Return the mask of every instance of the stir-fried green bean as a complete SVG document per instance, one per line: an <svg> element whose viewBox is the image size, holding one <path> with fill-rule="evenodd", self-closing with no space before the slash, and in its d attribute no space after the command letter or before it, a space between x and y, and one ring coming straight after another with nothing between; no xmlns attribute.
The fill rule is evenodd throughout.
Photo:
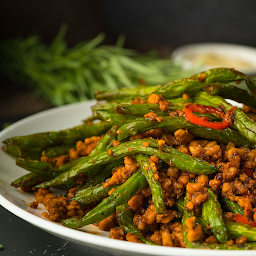
<svg viewBox="0 0 256 256"><path fill-rule="evenodd" d="M115 90L96 91L95 95L95 99L98 100L115 100L122 99L128 97L139 97L144 96L150 94L161 87L161 85L157 85L149 86L141 85L143 86L138 86L134 87L126 88L115 89Z"/></svg>
<svg viewBox="0 0 256 256"><path fill-rule="evenodd" d="M234 112L234 118L233 116L234 122L233 127L237 130L238 130L240 134L247 138L251 143L256 144L256 124L254 121L250 120L248 116L240 109L236 108ZM233 106L220 96L216 96L208 95L207 93L203 92L199 92L196 96L201 98L205 101L207 101L207 105L219 108L220 107L222 107L227 111L234 107Z"/></svg>
<svg viewBox="0 0 256 256"><path fill-rule="evenodd" d="M94 208L90 211L82 218L72 217L64 220L62 225L72 228L77 228L94 223L96 223L104 219L114 213L116 207L126 202L134 195L142 189L146 184L146 180L140 169L136 173L129 178L126 182L113 191L113 193Z"/></svg>
<svg viewBox="0 0 256 256"><path fill-rule="evenodd" d="M42 182L51 180L53 177L52 175L48 175L44 174L44 175L33 173L35 172L31 172L26 174L11 182L11 186L16 187L14 188L25 187L33 187L33 186Z"/></svg>
<svg viewBox="0 0 256 256"><path fill-rule="evenodd" d="M208 193L209 195L207 201L203 203L202 208L202 215L204 219L208 222L214 234L220 243L225 244L227 241L227 230L223 220L221 206L218 200L218 198L214 191L212 189L208 188Z"/></svg>
<svg viewBox="0 0 256 256"><path fill-rule="evenodd" d="M41 156L42 152L42 149L40 148L34 148L31 150L25 150L16 145L10 145L7 144L3 145L2 149L9 154L17 158L18 157L28 159L32 159L39 160Z"/></svg>
<svg viewBox="0 0 256 256"><path fill-rule="evenodd" d="M229 84L213 83L215 84L210 84L208 85L203 88L208 94L213 95L218 95L224 98L229 99L235 100L235 101L246 104L248 106L256 108L256 96L252 94L248 91Z"/></svg>
<svg viewBox="0 0 256 256"><path fill-rule="evenodd" d="M146 178L151 190L153 203L154 203L157 213L161 214L165 212L165 206L163 198L162 191L160 183L158 179L154 177L155 174L153 168L152 170L151 164L149 161L148 156L137 154L136 156L137 162L138 162L143 173L145 177Z"/></svg>
<svg viewBox="0 0 256 256"><path fill-rule="evenodd" d="M159 89L154 92L160 94L165 98L170 99L182 96L183 93L186 93L192 96L203 89L203 85L207 85L213 83L219 82L220 83L227 83L231 82L244 80L251 83L249 84L256 84L253 78L246 75L234 69L224 68L216 68L214 69L206 70L189 78L179 79L166 84Z"/></svg>
<svg viewBox="0 0 256 256"><path fill-rule="evenodd" d="M155 243L148 240L143 236L141 231L138 228L133 222L133 215L127 204L124 204L117 207L116 208L116 215L119 226L123 229L126 234L129 233L131 233L138 236L139 240L146 244L155 245L156 245Z"/></svg>
<svg viewBox="0 0 256 256"><path fill-rule="evenodd" d="M228 219L225 223L229 236L233 238L238 238L242 236L246 236L248 242L256 242L256 231L255 227L251 227L251 226L246 224L234 222L232 221L228 221Z"/></svg>
<svg viewBox="0 0 256 256"><path fill-rule="evenodd" d="M110 148L111 152L103 152L97 155L81 158L79 159L79 163L66 172L62 173L51 181L39 184L34 188L57 186L63 185L66 182L71 179L82 173L85 173L94 168L100 165L102 165L129 155L139 154L137 153L148 155L155 155L164 161L168 163L172 163L178 168L192 173L199 174L209 174L214 173L218 170L214 166L209 164L205 161L201 159L197 159L189 155L183 153L171 147L163 147L164 151L157 149L159 146L155 140L151 139L146 139L142 140L136 140L129 142L123 143L115 147ZM144 143L149 143L149 146L144 146L143 142Z"/></svg>
<svg viewBox="0 0 256 256"><path fill-rule="evenodd" d="M188 211L186 207L184 209L182 221L182 232L184 241L187 247L192 248L193 248L194 244L194 243L188 240L187 236L187 232L186 232L188 228L186 222L188 219L194 217L194 211L192 210L193 211ZM187 197L188 192L187 192L184 199L184 204L185 206L188 202Z"/></svg>
<svg viewBox="0 0 256 256"><path fill-rule="evenodd" d="M122 230L111 230L110 234L120 240L133 238L137 241L152 245L168 243L195 249L230 250L256 250L255 194L254 187L255 176L254 163L256 143L256 122L249 118L242 110L231 105L225 98L236 100L252 107L256 106L253 93L228 84L227 83L245 81L251 91L256 92L256 80L236 70L227 68L217 68L201 72L191 77L173 81L163 86L143 86L96 92L96 98L103 101L91 108L95 117L101 120L97 125L88 120L81 126L57 132L52 132L9 138L4 141L6 151L18 157L15 164L30 172L11 183L15 187L27 187L34 190L54 187L63 186L67 189L73 188L68 194L67 203L78 204L79 214L69 217L65 216L61 219L63 225L70 228L80 228L86 225L98 223L115 214L119 226ZM59 166L52 163L39 161L41 155L56 156L67 153L70 147L74 147L77 138L83 139L95 135L103 135L90 154ZM197 108L200 113L191 113L192 116L204 121L225 124L208 128L203 121L198 126L187 114L191 103L205 105L206 111ZM151 98L155 104L148 103L150 94L154 94ZM95 204L94 208L80 212ZM132 97L142 97L132 102ZM235 201L230 197L228 193L234 195ZM219 110L215 112L211 107L215 107ZM37 155L37 159L31 158ZM183 136L187 136L183 141Z"/></svg>
<svg viewBox="0 0 256 256"><path fill-rule="evenodd" d="M197 215L196 218L195 223L198 224L196 225L201 224L202 228L203 228L205 233L210 235L212 234L212 230L210 229L209 224L202 216L201 214ZM185 209L184 204L184 197L181 196L179 199L175 200L175 205L174 205L178 212L182 214L183 215Z"/></svg>
<svg viewBox="0 0 256 256"><path fill-rule="evenodd" d="M101 122L89 125L85 124L68 129L55 132L56 131L39 133L34 134L9 138L4 141L5 144L10 145L16 145L23 149L39 148L43 148L55 145L59 145L63 144L68 145L73 145L76 141L81 140L85 138L100 134L103 134L112 127L107 122Z"/></svg>
<svg viewBox="0 0 256 256"><path fill-rule="evenodd" d="M237 146L247 146L251 148L255 148L255 144L251 142L243 136L238 132L232 129L228 128L221 130L212 129L196 125L190 122L183 117L179 117L167 116L162 118L161 123L154 120L149 120L143 117L137 118L137 119L124 124L119 128L119 133L117 139L121 141L127 138L127 137L142 133L150 129L160 128L169 132L173 132L179 129L186 129L190 131L195 135L202 138L211 140L215 140L221 143L228 143L232 141Z"/></svg>
<svg viewBox="0 0 256 256"><path fill-rule="evenodd" d="M117 187L115 185L107 187L109 188L104 188L102 184L98 184L98 185L84 189L78 191L74 197L71 199L76 201L81 205L89 204L93 202L97 202L108 196L108 192L112 189Z"/></svg>
<svg viewBox="0 0 256 256"><path fill-rule="evenodd" d="M226 204L229 210L230 211L234 213L238 213L239 214L244 215L244 208L241 207L241 205L240 207L236 201L234 201L234 202L224 197L222 197Z"/></svg>
<svg viewBox="0 0 256 256"><path fill-rule="evenodd" d="M101 118L108 123L110 123L112 125L120 126L124 124L134 120L139 117L132 115L126 115L118 114L113 111L109 110L98 110L97 113L99 116Z"/></svg>

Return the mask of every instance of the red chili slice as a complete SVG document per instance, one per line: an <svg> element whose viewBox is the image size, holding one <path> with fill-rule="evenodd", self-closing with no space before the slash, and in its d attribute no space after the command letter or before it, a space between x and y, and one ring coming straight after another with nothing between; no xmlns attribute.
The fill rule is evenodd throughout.
<svg viewBox="0 0 256 256"><path fill-rule="evenodd" d="M239 223L242 223L250 225L252 227L256 227L256 222L255 222L248 218L243 216L244 215L239 214L235 214L237 215L232 219L235 221Z"/></svg>
<svg viewBox="0 0 256 256"><path fill-rule="evenodd" d="M229 120L228 122L229 115L233 112L235 108L234 107L229 110L225 116L225 113L216 108L199 104L190 104L186 106L185 111L185 116L191 123L205 127L213 129L216 129L221 130L227 128L229 125ZM193 114L193 112L206 113L211 113L216 114L222 118L222 122L211 122L208 118L204 117L196 116L198 115Z"/></svg>

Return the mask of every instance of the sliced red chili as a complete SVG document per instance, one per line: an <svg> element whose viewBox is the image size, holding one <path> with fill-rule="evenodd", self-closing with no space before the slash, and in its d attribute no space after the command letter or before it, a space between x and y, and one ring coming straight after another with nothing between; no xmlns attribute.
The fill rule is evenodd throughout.
<svg viewBox="0 0 256 256"><path fill-rule="evenodd" d="M186 106L185 111L185 117L192 123L205 127L213 129L217 129L219 130L224 129L228 127L230 123L228 119L229 119L230 114L234 111L235 108L231 108L226 114L222 111L216 108L199 104L190 104ZM222 122L211 122L208 118L195 115L193 112L206 113L211 113L216 114L222 118Z"/></svg>
<svg viewBox="0 0 256 256"><path fill-rule="evenodd" d="M256 222L255 222L248 218L240 214L236 214L236 216L232 219L235 221L239 223L247 224L251 226L252 227L256 227Z"/></svg>

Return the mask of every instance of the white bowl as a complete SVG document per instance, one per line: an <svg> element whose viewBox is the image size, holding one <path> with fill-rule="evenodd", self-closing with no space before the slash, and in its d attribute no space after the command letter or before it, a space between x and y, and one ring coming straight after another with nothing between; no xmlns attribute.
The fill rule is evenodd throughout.
<svg viewBox="0 0 256 256"><path fill-rule="evenodd" d="M174 50L171 56L174 62L178 62L183 64L184 68L189 68L196 67L200 66L201 71L213 68L220 67L225 67L234 68L246 74L251 75L256 75L256 48L241 45L221 43L199 43L197 44L191 44L182 46Z"/></svg>

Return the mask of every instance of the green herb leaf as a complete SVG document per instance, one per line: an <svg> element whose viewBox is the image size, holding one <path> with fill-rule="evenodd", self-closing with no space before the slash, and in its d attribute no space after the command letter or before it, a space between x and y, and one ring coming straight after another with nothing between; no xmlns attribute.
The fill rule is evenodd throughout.
<svg viewBox="0 0 256 256"><path fill-rule="evenodd" d="M72 48L67 48L67 43L64 38L67 30L67 25L63 24L53 42L48 46L43 43L40 37L35 35L24 38L7 39L0 42L0 71L14 81L30 88L38 95L42 96L45 100L56 106L92 99L96 90L117 89L123 87L128 87L137 86L142 78L146 85L163 84L176 79L187 76L195 72L182 70L181 66L173 63L171 59L160 59L154 51L144 54L140 54L132 50L122 48L124 44L125 39L124 35L120 35L115 46L102 45L105 36L101 33L93 39L86 42L82 42Z"/></svg>

